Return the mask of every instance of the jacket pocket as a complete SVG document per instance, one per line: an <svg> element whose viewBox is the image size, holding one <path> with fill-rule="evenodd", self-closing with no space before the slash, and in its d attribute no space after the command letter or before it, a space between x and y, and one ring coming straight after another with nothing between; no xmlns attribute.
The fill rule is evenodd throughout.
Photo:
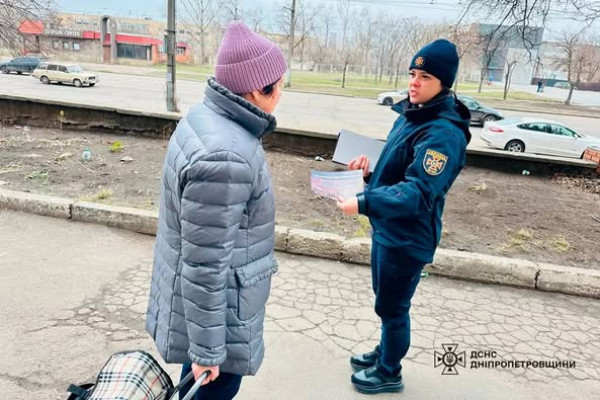
<svg viewBox="0 0 600 400"><path fill-rule="evenodd" d="M264 308L270 292L271 276L277 271L278 266L273 253L263 258L236 269L235 274L238 286L238 318L243 321L251 319Z"/></svg>

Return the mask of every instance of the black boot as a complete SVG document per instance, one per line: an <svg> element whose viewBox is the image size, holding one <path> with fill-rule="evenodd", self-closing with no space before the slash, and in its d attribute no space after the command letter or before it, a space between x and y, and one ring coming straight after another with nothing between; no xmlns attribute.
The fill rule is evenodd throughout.
<svg viewBox="0 0 600 400"><path fill-rule="evenodd" d="M357 372L368 368L376 365L378 359L380 358L381 354L379 344L373 351L363 354L355 355L350 358L350 363L354 371Z"/></svg>
<svg viewBox="0 0 600 400"><path fill-rule="evenodd" d="M375 394L388 392L392 393L397 392L401 392L404 388L401 374L391 375L376 365L358 372L352 375L351 380L354 387L358 392L365 394Z"/></svg>

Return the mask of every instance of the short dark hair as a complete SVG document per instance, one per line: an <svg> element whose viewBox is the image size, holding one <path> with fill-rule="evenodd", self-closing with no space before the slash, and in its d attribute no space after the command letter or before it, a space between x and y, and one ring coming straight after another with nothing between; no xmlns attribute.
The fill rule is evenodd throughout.
<svg viewBox="0 0 600 400"><path fill-rule="evenodd" d="M276 84L280 81L279 80L266 86L261 89L261 94L268 96L272 95L273 91L274 92Z"/></svg>

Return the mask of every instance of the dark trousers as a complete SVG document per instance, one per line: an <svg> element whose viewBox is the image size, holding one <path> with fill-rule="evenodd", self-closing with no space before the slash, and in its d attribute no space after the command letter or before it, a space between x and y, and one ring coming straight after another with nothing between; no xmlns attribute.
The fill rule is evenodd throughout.
<svg viewBox="0 0 600 400"><path fill-rule="evenodd" d="M216 380L200 387L193 400L230 400L234 398L238 392L241 384L242 376L228 373L221 372ZM180 390L179 395L180 400L185 396L192 387L194 383L194 380L192 380ZM191 364L182 364L181 380L188 375L188 373L192 371Z"/></svg>
<svg viewBox="0 0 600 400"><path fill-rule="evenodd" d="M392 249L373 242L371 264L373 289L376 297L375 302L375 311L382 321L380 348L381 354L379 365L387 373L397 375L401 370L401 361L406 355L410 346L410 317L409 313L412 298L419 282L424 263L410 257L406 252L399 249Z"/></svg>

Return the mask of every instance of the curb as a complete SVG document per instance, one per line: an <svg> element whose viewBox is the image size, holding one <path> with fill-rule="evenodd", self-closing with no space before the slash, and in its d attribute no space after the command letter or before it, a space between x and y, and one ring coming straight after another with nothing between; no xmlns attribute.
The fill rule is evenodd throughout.
<svg viewBox="0 0 600 400"><path fill-rule="evenodd" d="M497 284L586 297L600 298L600 271L535 262L446 249L438 249L432 264L424 270L433 275L478 282ZM105 225L144 234L156 235L158 212L124 207L118 207L94 203L74 201L67 199L8 190L0 189L0 209L8 209L32 213L44 216ZM323 258L345 262L364 265L370 265L371 240L362 238L348 239L335 234L292 228L276 225L275 230L275 250L289 253Z"/></svg>

